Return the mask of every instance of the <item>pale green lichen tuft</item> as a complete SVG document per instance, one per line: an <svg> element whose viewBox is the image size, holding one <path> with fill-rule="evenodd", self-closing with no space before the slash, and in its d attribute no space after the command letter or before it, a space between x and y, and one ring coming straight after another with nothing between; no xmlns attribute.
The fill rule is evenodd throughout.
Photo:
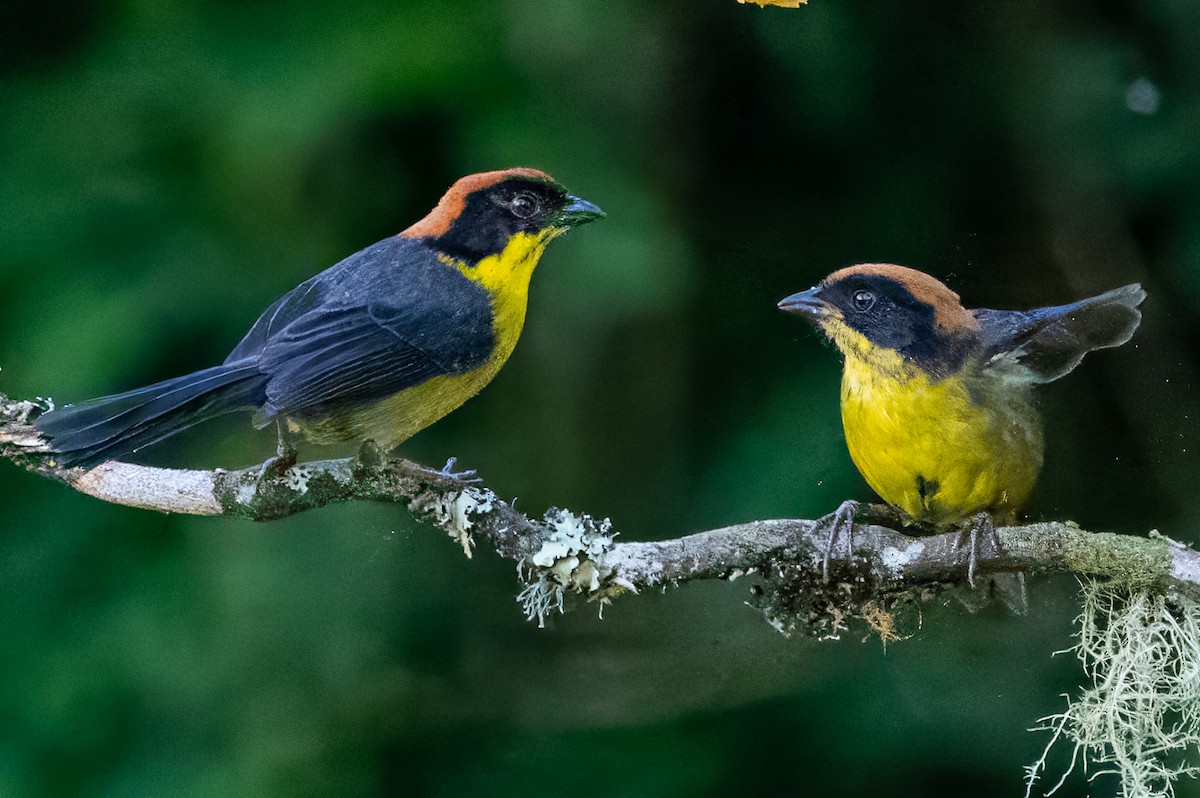
<svg viewBox="0 0 1200 798"><path fill-rule="evenodd" d="M528 620L538 619L539 627L544 627L546 616L555 611L564 612L564 596L567 591L588 595L590 599L600 601L601 608L623 589L617 582L608 583L609 574L597 567L596 559L611 548L616 534L612 532L610 519L597 520L587 515L576 515L562 508L547 511L544 521L552 529L545 537L539 550L517 564L518 575L527 585L517 597Z"/></svg>
<svg viewBox="0 0 1200 798"><path fill-rule="evenodd" d="M237 503L244 506L249 506L253 503L257 496L257 485L253 483L246 483L238 485L234 497Z"/></svg>
<svg viewBox="0 0 1200 798"><path fill-rule="evenodd" d="M526 587L518 594L517 598L528 621L537 618L539 628L544 628L546 616L557 610L560 614L564 612L564 587L552 581L544 574L539 574L533 579L524 575L519 564L518 569L519 576L527 581Z"/></svg>
<svg viewBox="0 0 1200 798"><path fill-rule="evenodd" d="M303 494L307 492L312 473L311 469L303 465L294 465L285 472L284 477L284 483L286 488L296 493Z"/></svg>
<svg viewBox="0 0 1200 798"><path fill-rule="evenodd" d="M1071 763L1063 777L1044 795L1052 795L1078 764L1093 775L1114 774L1119 777L1124 798L1147 798L1173 795L1173 782L1180 776L1196 777L1200 772L1200 606L1191 601L1116 582L1081 581L1083 606L1079 620L1079 643L1073 648L1092 683L1060 713L1042 719L1037 730L1052 731L1052 737L1039 760L1027 768L1027 798L1046 767L1048 754L1060 739L1073 743Z"/></svg>
<svg viewBox="0 0 1200 798"><path fill-rule="evenodd" d="M429 514L434 522L459 544L468 558L472 556L474 541L470 531L474 525L473 516L489 513L496 508L497 495L490 490L471 487L466 487L462 491L442 493L431 492L413 501L411 509Z"/></svg>

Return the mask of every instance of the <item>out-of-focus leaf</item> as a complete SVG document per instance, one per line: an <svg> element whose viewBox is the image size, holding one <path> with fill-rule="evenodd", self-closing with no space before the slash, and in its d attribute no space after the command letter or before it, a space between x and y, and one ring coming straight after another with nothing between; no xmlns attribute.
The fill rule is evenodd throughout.
<svg viewBox="0 0 1200 798"><path fill-rule="evenodd" d="M761 7L772 6L791 8L797 8L803 4L807 4L808 0L738 0L739 3L744 4L749 3L757 5Z"/></svg>

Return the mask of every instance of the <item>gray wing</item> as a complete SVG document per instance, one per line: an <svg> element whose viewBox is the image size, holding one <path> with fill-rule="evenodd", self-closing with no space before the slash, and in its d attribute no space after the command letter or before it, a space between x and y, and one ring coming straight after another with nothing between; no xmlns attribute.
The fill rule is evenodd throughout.
<svg viewBox="0 0 1200 798"><path fill-rule="evenodd" d="M1033 382L1047 382L1060 378L1074 369L1088 352L1098 349L1118 346L1128 341L1139 326L1141 314L1137 307L1147 296L1139 284L1132 284L1074 303L1025 311L979 309L972 312L980 322L985 356L990 367L1019 365Z"/></svg>
<svg viewBox="0 0 1200 798"><path fill-rule="evenodd" d="M365 249L297 287L268 308L225 362L253 359L267 376L265 416L283 413L303 416L366 405L441 375L460 374L484 362L494 347L490 298L485 289L440 262L420 243L395 237Z"/></svg>

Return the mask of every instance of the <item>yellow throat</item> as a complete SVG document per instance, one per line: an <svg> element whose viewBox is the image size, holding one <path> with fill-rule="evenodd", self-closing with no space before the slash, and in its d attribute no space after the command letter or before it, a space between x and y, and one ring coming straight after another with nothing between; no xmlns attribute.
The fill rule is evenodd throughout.
<svg viewBox="0 0 1200 798"><path fill-rule="evenodd" d="M536 235L519 233L513 236L501 252L483 259L473 266L461 261L449 261L448 265L454 266L469 279L483 286L492 298L493 324L497 347L482 370L492 369L480 387L490 380L511 354L522 331L526 313L529 287L532 274L549 241L566 230L558 228L549 228Z"/></svg>

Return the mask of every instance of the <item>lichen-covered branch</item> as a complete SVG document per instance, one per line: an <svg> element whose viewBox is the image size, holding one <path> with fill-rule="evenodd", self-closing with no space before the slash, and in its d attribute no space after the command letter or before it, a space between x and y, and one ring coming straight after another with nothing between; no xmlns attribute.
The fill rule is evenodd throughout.
<svg viewBox="0 0 1200 798"><path fill-rule="evenodd" d="M957 533L914 538L883 525L854 523L852 536L843 534L830 549L831 519L755 521L658 542L619 542L611 521L552 507L540 520L526 517L485 487L384 454L368 443L355 458L229 471L161 469L115 462L87 470L59 467L30 422L41 405L12 401L0 394L0 454L29 470L106 501L165 512L234 516L267 522L336 502L363 500L399 503L453 537L469 557L477 541L484 540L500 555L515 562L525 586L519 596L528 617L543 623L572 592L604 605L621 593L709 578L733 579L755 571L756 604L775 629L838 636L849 617L859 617L886 643L896 639L895 608L943 587L969 581L966 553ZM1120 775L1126 795L1168 795L1174 778L1200 770L1188 757L1200 748L1200 705L1194 686L1200 654L1200 553L1152 532L1147 537L1088 532L1068 521L1003 527L976 551L975 574L996 574L997 590L1007 573L1050 569L1086 575L1080 655L1092 684L1060 714L1047 718L1051 747L1061 740L1074 744L1075 758ZM1029 792L1047 767L1045 755L1026 770ZM1090 577L1106 577L1109 593ZM1095 595L1109 596L1098 610Z"/></svg>
<svg viewBox="0 0 1200 798"><path fill-rule="evenodd" d="M564 594L573 592L607 603L617 594L696 579L734 577L757 571L774 589L763 610L778 624L780 614L802 614L801 606L820 607L851 594L857 604L924 587L958 583L967 579L964 552L956 534L912 538L886 526L856 523L851 541L838 541L830 582L821 577L831 526L825 519L757 521L656 542L619 542L611 522L553 507L540 519L528 518L488 489L401 459L386 457L369 444L354 458L302 463L289 468L198 471L156 468L113 462L89 470L60 468L29 421L41 409L34 403L12 401L0 394L0 454L28 469L105 501L164 512L232 516L267 522L331 503L359 500L397 502L454 537L469 555L476 541L485 540L498 554L516 562L527 587L521 597L530 618L544 619L548 612L562 608ZM1111 577L1200 600L1200 554L1155 534L1145 537L1087 532L1067 521L1007 527L997 530L996 540L980 544L977 573L1056 570Z"/></svg>

